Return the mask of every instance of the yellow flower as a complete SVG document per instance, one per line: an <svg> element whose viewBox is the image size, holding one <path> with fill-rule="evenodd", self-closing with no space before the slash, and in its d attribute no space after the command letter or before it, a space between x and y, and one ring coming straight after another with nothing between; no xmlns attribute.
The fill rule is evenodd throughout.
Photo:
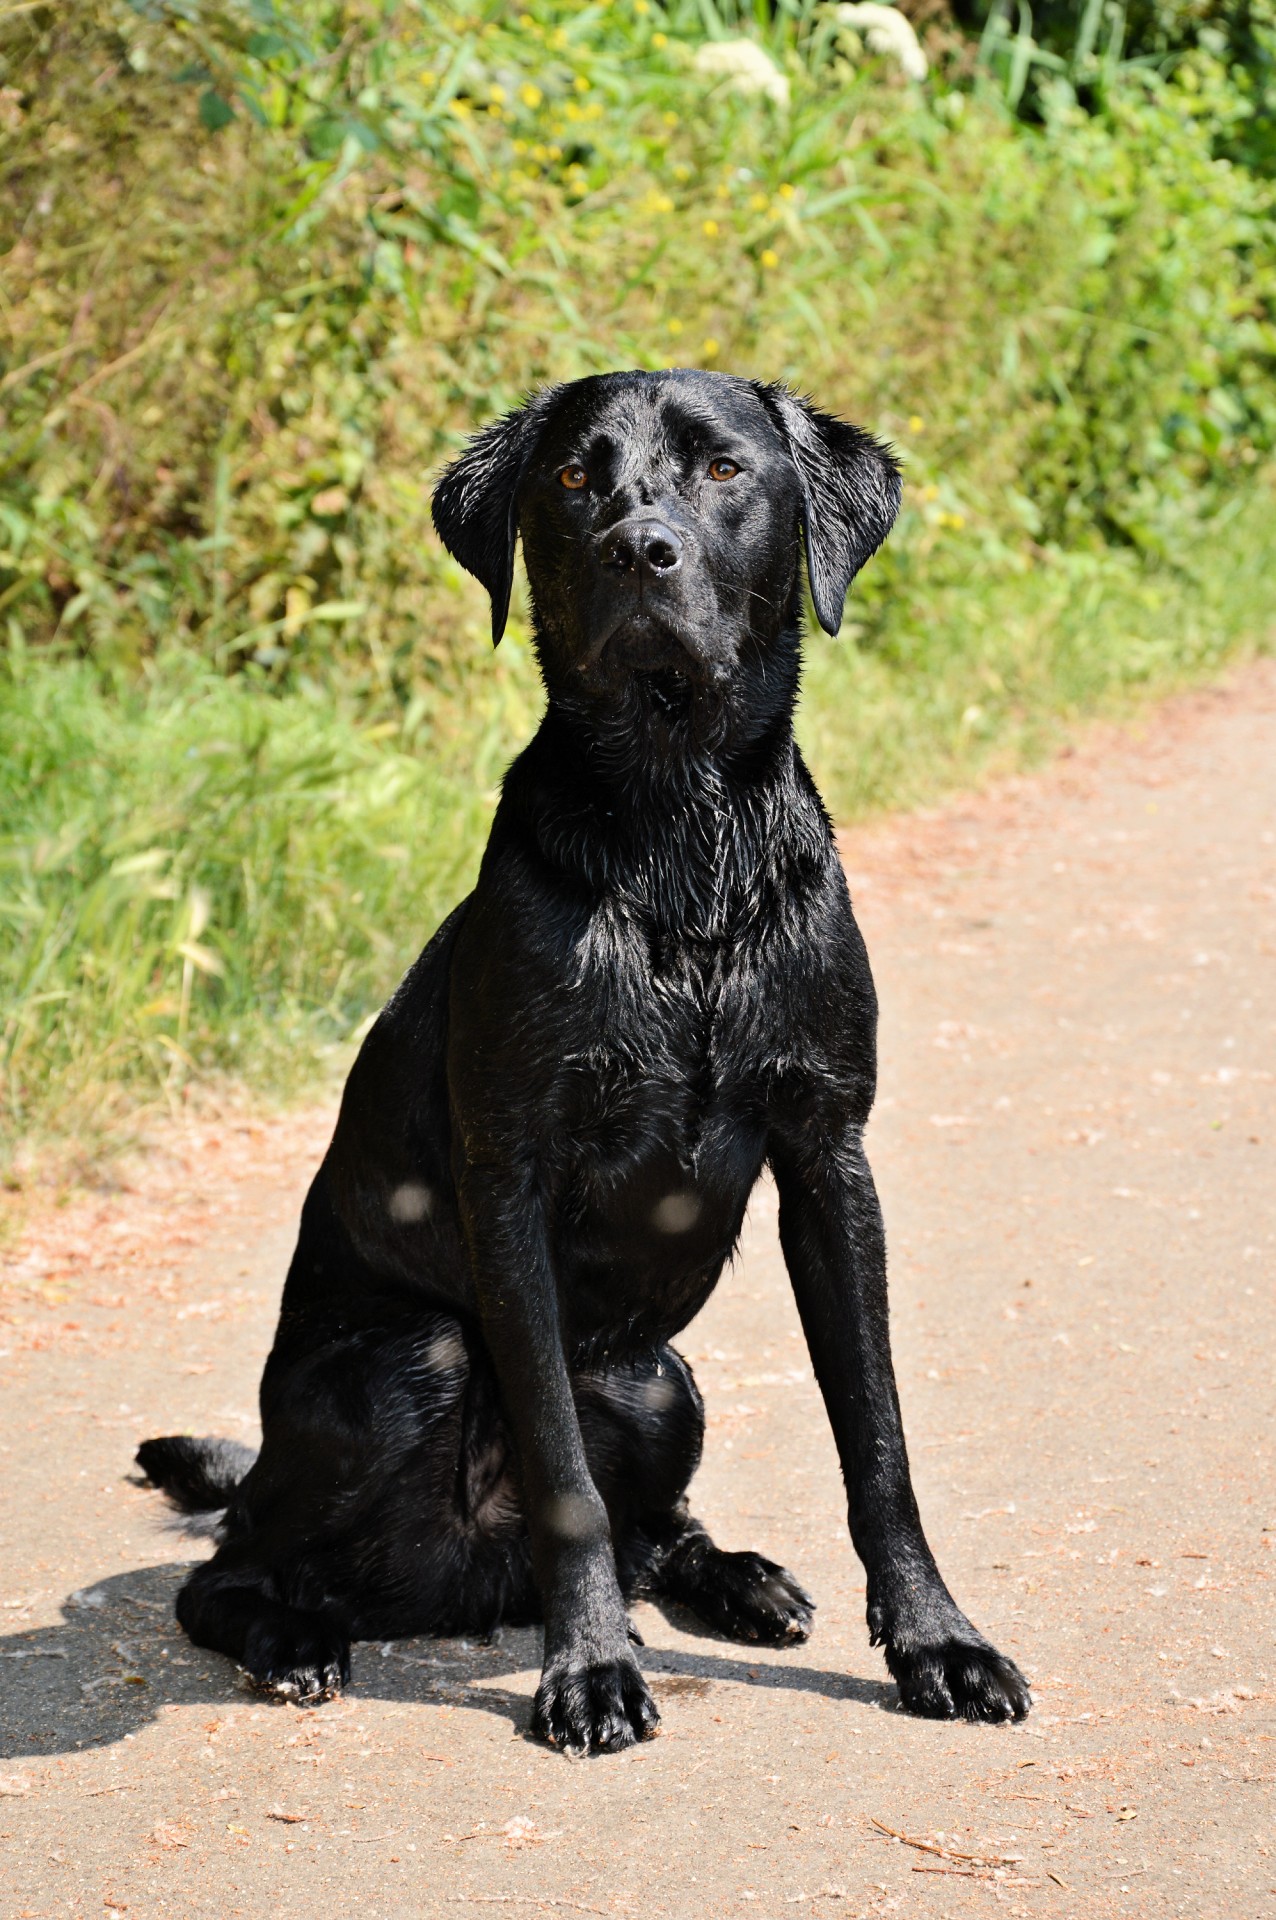
<svg viewBox="0 0 1276 1920"><path fill-rule="evenodd" d="M574 77L573 84L574 90L579 93L585 93L590 91L591 83L585 76L578 74Z"/></svg>
<svg viewBox="0 0 1276 1920"><path fill-rule="evenodd" d="M932 502L939 497L939 487L933 483L929 483L921 489L921 498L927 502Z"/></svg>
<svg viewBox="0 0 1276 1920"><path fill-rule="evenodd" d="M472 103L469 99L453 98L449 104L450 111L458 117L463 119L468 117L472 111Z"/></svg>
<svg viewBox="0 0 1276 1920"><path fill-rule="evenodd" d="M499 121L503 120L505 116L502 108L499 104L493 103L487 107L488 118Z"/></svg>
<svg viewBox="0 0 1276 1920"><path fill-rule="evenodd" d="M662 32L657 31L651 35L651 43L654 49L662 49L668 45L668 36Z"/></svg>
<svg viewBox="0 0 1276 1920"><path fill-rule="evenodd" d="M717 235L719 231L719 223L713 219L705 219L702 223L702 230L705 235L709 237L713 237Z"/></svg>
<svg viewBox="0 0 1276 1920"><path fill-rule="evenodd" d="M666 111L662 116L663 125L673 128L680 124L680 118L677 113L670 111Z"/></svg>
<svg viewBox="0 0 1276 1920"><path fill-rule="evenodd" d="M420 81L423 86L428 87L436 86L438 79L437 73L431 70L426 70L420 74Z"/></svg>
<svg viewBox="0 0 1276 1920"><path fill-rule="evenodd" d="M528 143L524 140L520 138L516 138L512 143L513 149L518 154L525 154L528 150Z"/></svg>
<svg viewBox="0 0 1276 1920"><path fill-rule="evenodd" d="M581 121L584 117L581 108L577 102L569 99L564 106L564 113L567 120L573 123Z"/></svg>
<svg viewBox="0 0 1276 1920"><path fill-rule="evenodd" d="M720 183L715 191L716 197L720 200L727 200L730 196L730 189L726 183Z"/></svg>
<svg viewBox="0 0 1276 1920"><path fill-rule="evenodd" d="M650 11L648 0L634 0L634 10L636 15L640 17L645 17Z"/></svg>
<svg viewBox="0 0 1276 1920"><path fill-rule="evenodd" d="M715 359L720 354L720 344L716 338L710 337L702 341L701 354L702 358L709 360Z"/></svg>
<svg viewBox="0 0 1276 1920"><path fill-rule="evenodd" d="M765 268L773 268L779 265L779 256L773 249L767 248L760 253L760 264Z"/></svg>
<svg viewBox="0 0 1276 1920"><path fill-rule="evenodd" d="M502 85L494 84L489 87L489 99L499 105L503 103L507 97L506 91Z"/></svg>
<svg viewBox="0 0 1276 1920"><path fill-rule="evenodd" d="M524 84L519 90L519 98L526 107L534 110L542 104L544 96L540 88L529 82Z"/></svg>
<svg viewBox="0 0 1276 1920"><path fill-rule="evenodd" d="M921 416L914 414L908 418L908 432L915 434L919 434L923 432L924 428L924 421Z"/></svg>
<svg viewBox="0 0 1276 1920"><path fill-rule="evenodd" d="M533 28L535 24L533 17L529 14L525 12L518 15L518 23L522 28L527 29Z"/></svg>
<svg viewBox="0 0 1276 1920"><path fill-rule="evenodd" d="M667 324L667 329L670 334L675 336L681 334L684 329L684 324L681 319L674 317L669 320Z"/></svg>
<svg viewBox="0 0 1276 1920"><path fill-rule="evenodd" d="M750 207L755 211L765 211L769 204L768 195L759 192L752 195L750 199Z"/></svg>
<svg viewBox="0 0 1276 1920"><path fill-rule="evenodd" d="M672 169L673 175L680 183L684 183L691 178L692 168L685 163L676 163Z"/></svg>
<svg viewBox="0 0 1276 1920"><path fill-rule="evenodd" d="M786 200L791 200L795 195L795 189L792 184L785 182L777 189L779 197Z"/></svg>

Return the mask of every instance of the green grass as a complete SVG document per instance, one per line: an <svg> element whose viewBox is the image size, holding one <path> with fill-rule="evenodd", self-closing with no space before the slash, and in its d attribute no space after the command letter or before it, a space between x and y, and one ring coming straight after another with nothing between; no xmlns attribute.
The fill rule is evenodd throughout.
<svg viewBox="0 0 1276 1920"><path fill-rule="evenodd" d="M905 84L808 0L771 10L700 0L454 4L456 0L87 0L0 16L0 994L5 1136L117 1132L127 1112L215 1073L276 1089L328 1070L472 873L502 770L539 708L524 622L492 657L481 593L438 548L427 519L432 472L466 432L536 384L618 365L697 364L789 380L890 439L905 457L905 503L894 537L858 583L841 635L809 646L801 733L838 817L915 801L1041 755L1072 721L1205 673L1237 648L1269 644L1276 585L1276 199L1270 179L1220 159L1245 89L1200 47L1172 71L1115 75L1093 113L1057 92L1035 128L1016 122L955 34L936 33L926 84ZM787 107L704 79L694 62L704 39L746 32L765 45L790 91Z"/></svg>
<svg viewBox="0 0 1276 1920"><path fill-rule="evenodd" d="M229 681L196 657L165 654L140 680L106 685L87 663L37 657L0 682L0 957L5 1102L14 1130L72 1131L86 1126L105 1138L133 1103L169 1095L195 1075L227 1072L258 1086L304 1086L380 1000L424 937L469 882L511 734L526 721L521 696L455 745L450 769L384 727L367 727L303 691L274 698L244 680Z"/></svg>

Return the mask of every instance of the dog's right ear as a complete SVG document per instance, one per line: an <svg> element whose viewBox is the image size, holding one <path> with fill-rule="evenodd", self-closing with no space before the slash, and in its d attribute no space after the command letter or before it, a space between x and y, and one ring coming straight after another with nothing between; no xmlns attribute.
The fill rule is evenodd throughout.
<svg viewBox="0 0 1276 1920"><path fill-rule="evenodd" d="M452 556L483 585L490 596L493 646L499 643L507 623L517 538L517 494L559 389L547 388L535 395L522 407L493 422L472 438L464 452L446 468L433 493L432 516L435 529Z"/></svg>

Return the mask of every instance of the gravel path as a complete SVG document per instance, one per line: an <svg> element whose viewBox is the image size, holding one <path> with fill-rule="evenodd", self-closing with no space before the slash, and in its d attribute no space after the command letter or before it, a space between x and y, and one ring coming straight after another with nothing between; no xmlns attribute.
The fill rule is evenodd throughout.
<svg viewBox="0 0 1276 1920"><path fill-rule="evenodd" d="M709 1403L710 1437L696 1505L724 1545L756 1547L792 1566L820 1601L815 1637L800 1651L749 1653L640 1606L662 1738L628 1754L573 1765L525 1739L538 1638L357 1647L350 1693L316 1712L256 1703L228 1663L188 1647L171 1620L182 1568L200 1551L126 1475L137 1438L180 1428L252 1437L255 1388L304 1186L332 1114L175 1122L165 1153L134 1163L126 1188L31 1217L11 1253L0 1332L4 1493L0 1529L0 1915L433 1916L465 1911L740 1916L1171 1915L1253 1920L1276 1909L1276 671L1265 662L1154 714L1137 736L1102 732L1041 777L846 836L846 859L882 996L882 1097L869 1142L891 1233L896 1356L922 1515L957 1599L1033 1676L1037 1710L1020 1729L934 1725L904 1718L863 1626L863 1579L846 1540L838 1473L777 1252L773 1195L758 1192L739 1263L683 1341Z"/></svg>

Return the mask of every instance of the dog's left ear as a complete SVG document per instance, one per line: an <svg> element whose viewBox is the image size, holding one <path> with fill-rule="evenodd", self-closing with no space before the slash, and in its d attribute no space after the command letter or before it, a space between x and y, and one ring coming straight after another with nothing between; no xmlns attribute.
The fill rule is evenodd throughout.
<svg viewBox="0 0 1276 1920"><path fill-rule="evenodd" d="M433 493L432 516L435 529L453 557L484 586L490 596L493 646L498 645L507 623L517 539L517 494L559 389L545 388L523 406L487 426L471 439L464 452L445 469Z"/></svg>
<svg viewBox="0 0 1276 1920"><path fill-rule="evenodd" d="M783 386L757 384L758 394L786 438L802 489L802 518L811 598L821 626L832 636L839 631L846 593L853 578L886 539L898 512L901 490L900 467L889 449L865 432L818 410Z"/></svg>

